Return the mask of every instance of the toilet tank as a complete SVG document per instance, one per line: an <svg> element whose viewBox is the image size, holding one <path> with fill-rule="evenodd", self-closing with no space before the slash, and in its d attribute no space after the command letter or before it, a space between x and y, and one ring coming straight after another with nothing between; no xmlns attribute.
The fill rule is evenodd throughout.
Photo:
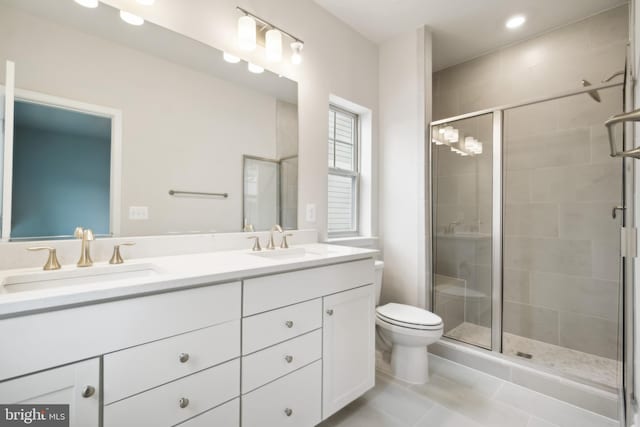
<svg viewBox="0 0 640 427"><path fill-rule="evenodd" d="M383 274L384 262L382 261L375 261L374 267L375 269L375 282L376 302L376 306L378 306L380 301L382 281Z"/></svg>

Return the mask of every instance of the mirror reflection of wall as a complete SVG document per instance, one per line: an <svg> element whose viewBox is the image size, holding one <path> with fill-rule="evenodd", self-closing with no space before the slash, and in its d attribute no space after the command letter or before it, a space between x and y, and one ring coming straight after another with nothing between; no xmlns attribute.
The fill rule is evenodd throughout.
<svg viewBox="0 0 640 427"><path fill-rule="evenodd" d="M71 237L76 226L91 228L96 235L109 235L110 229L111 119L55 107L17 100L14 111L14 130L12 176L11 239L63 237Z"/></svg>
<svg viewBox="0 0 640 427"><path fill-rule="evenodd" d="M242 163L243 155L276 159L294 158L298 152L297 83L272 73L254 74L247 72L247 62L232 64L224 61L222 51L148 22L140 27L129 26L119 18L118 10L102 3L95 9L87 10L72 2L43 2L39 0L0 0L0 63L10 60L16 63L16 92L27 91L120 111L122 118L121 184L119 228L114 234L123 236L242 231L243 182ZM289 228L295 227L297 214L297 165L291 160L282 176L288 191L278 190L285 203L277 202L286 209ZM170 196L169 190L230 194L228 198L212 197ZM4 67L0 67L0 82L5 82Z"/></svg>

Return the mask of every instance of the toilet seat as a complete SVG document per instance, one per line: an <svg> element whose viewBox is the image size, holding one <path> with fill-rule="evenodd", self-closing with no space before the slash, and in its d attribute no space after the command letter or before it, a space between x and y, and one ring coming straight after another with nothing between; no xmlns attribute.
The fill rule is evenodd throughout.
<svg viewBox="0 0 640 427"><path fill-rule="evenodd" d="M439 330L443 328L443 323L441 318L435 314L423 309L409 305L390 303L376 308L376 315L378 320L391 325L412 329L421 330Z"/></svg>

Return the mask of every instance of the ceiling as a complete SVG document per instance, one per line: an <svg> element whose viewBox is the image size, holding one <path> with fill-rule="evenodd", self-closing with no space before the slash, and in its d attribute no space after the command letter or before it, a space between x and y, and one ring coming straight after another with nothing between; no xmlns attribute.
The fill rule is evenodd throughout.
<svg viewBox="0 0 640 427"><path fill-rule="evenodd" d="M381 43L400 34L427 24L432 30L434 37L434 69L439 70L465 61L492 50L589 16L601 11L627 3L627 0L313 0L318 4L355 29L373 42ZM516 14L525 14L528 21L518 30L509 30L505 28L505 20Z"/></svg>

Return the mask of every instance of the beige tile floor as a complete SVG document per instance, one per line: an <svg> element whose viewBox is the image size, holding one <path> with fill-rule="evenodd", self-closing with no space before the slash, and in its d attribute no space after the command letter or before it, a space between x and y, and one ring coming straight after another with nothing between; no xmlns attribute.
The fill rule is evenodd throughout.
<svg viewBox="0 0 640 427"><path fill-rule="evenodd" d="M478 427L482 426L511 427L611 427L619 425L616 421L603 417L530 390L435 356L430 355L431 380L428 384L420 386L408 385L379 372L375 388L322 423L320 427Z"/></svg>
<svg viewBox="0 0 640 427"><path fill-rule="evenodd" d="M505 332L503 346L505 354L517 357L518 351L533 355L532 359L524 359L528 362L544 366L569 376L579 378L614 389L618 389L619 377L622 368L618 361L574 350L511 334ZM447 336L467 343L484 346L491 342L491 332L489 328L466 322L445 333Z"/></svg>

